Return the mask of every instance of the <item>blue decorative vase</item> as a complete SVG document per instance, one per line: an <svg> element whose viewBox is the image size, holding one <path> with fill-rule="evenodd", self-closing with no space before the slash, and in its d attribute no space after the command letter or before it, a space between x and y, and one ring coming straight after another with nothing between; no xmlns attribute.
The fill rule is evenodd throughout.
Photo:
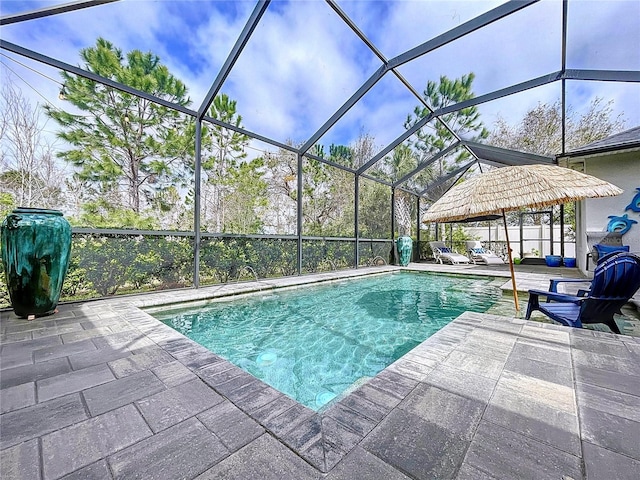
<svg viewBox="0 0 640 480"><path fill-rule="evenodd" d="M61 211L19 207L7 216L1 226L2 259L5 269L6 283L14 312L21 317L49 315L54 312L58 303L64 279L68 269L71 247L71 228Z"/></svg>
<svg viewBox="0 0 640 480"><path fill-rule="evenodd" d="M399 255L399 260L400 266L407 266L411 260L413 241L411 237L407 236L403 236L398 238L397 243L397 247Z"/></svg>

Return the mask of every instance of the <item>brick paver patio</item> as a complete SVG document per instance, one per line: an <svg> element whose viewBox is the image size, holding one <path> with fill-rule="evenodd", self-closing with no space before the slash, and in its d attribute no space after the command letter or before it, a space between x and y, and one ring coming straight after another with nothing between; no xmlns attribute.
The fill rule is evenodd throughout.
<svg viewBox="0 0 640 480"><path fill-rule="evenodd" d="M6 311L1 313L0 389L0 471L2 479L277 479L494 479L637 479L640 468L640 338L568 328L496 315L465 313L365 384L320 413L308 409L154 319L138 307L178 302L255 289L262 289L384 270L380 268L223 286L64 305L56 315L27 322ZM546 288L546 275L521 275L518 284Z"/></svg>

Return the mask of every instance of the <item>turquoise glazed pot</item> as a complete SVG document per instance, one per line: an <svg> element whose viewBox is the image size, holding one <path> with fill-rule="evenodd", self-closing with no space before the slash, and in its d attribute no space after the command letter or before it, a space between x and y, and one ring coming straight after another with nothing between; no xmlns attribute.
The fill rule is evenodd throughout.
<svg viewBox="0 0 640 480"><path fill-rule="evenodd" d="M412 238L407 236L403 236L398 238L397 243L397 247L399 255L399 260L400 266L407 266L409 263L411 258L413 242Z"/></svg>
<svg viewBox="0 0 640 480"><path fill-rule="evenodd" d="M13 309L18 316L25 318L31 315L41 316L53 313L58 303L64 279L66 275L70 256L71 244L71 227L60 211L20 207L7 216L1 225L2 260L5 267L6 282Z"/></svg>

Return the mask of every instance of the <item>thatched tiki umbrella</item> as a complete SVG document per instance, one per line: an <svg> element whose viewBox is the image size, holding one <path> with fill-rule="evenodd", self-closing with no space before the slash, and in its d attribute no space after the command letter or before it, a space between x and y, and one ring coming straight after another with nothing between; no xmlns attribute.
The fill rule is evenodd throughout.
<svg viewBox="0 0 640 480"><path fill-rule="evenodd" d="M545 165L523 165L498 168L467 180L455 186L432 205L424 215L422 221L426 223L433 222L451 222L498 213L502 213L508 246L509 242L505 212L528 207L539 208L581 200L581 199L619 195L623 192L620 188L594 177L564 167ZM507 247L516 311L519 307L511 250Z"/></svg>

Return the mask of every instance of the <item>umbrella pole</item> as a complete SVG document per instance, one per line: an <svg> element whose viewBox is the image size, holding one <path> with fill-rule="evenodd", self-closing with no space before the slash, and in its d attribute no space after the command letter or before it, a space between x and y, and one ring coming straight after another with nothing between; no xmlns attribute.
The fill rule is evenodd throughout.
<svg viewBox="0 0 640 480"><path fill-rule="evenodd" d="M508 255L510 271L512 283L514 301L515 305L516 312L520 311L516 286L515 274L514 270L511 250L509 242L509 238L508 229L505 211L503 208L502 213L506 238Z"/></svg>

